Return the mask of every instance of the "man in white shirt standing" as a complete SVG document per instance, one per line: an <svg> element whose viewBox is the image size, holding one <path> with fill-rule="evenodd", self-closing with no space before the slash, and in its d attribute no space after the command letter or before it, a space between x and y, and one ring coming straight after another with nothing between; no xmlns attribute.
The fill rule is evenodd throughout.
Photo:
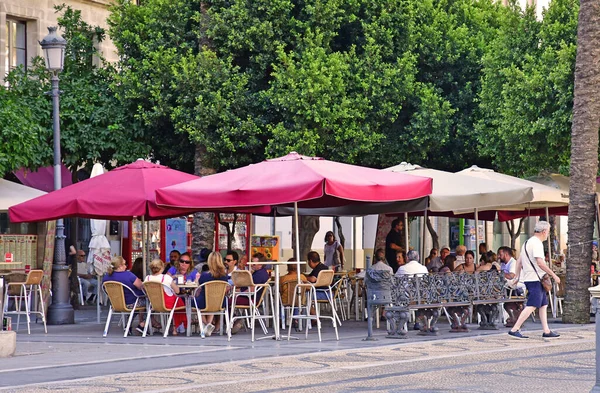
<svg viewBox="0 0 600 393"><path fill-rule="evenodd" d="M409 262L399 267L398 271L396 273L397 276L402 275L416 275L421 276L428 273L427 268L419 262L420 257L417 251L412 250L407 253L407 258Z"/></svg>
<svg viewBox="0 0 600 393"><path fill-rule="evenodd" d="M546 291L542 288L541 279L545 273L549 274L558 285L561 279L546 265L544 253L543 242L548 238L550 227L549 223L545 221L540 221L536 223L534 230L534 235L526 241L522 248L516 267L515 279L521 278L524 282L528 292L526 307L521 313L516 323L508 333L511 337L519 339L525 339L529 337L522 335L519 329L535 309L539 309L539 316L544 332L542 338L556 338L561 335L550 330L547 321L547 311L548 301Z"/></svg>

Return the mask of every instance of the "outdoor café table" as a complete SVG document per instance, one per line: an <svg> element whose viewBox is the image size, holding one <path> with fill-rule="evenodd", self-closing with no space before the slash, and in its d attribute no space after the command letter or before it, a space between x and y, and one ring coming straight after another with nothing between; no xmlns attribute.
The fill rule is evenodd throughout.
<svg viewBox="0 0 600 393"><path fill-rule="evenodd" d="M180 289L180 294L177 296L183 297L185 302L185 306L187 321L186 332L186 336L191 336L191 326L192 314L191 310L192 304L192 299L194 295L195 291L199 286L196 282L192 281L184 284L176 284Z"/></svg>
<svg viewBox="0 0 600 393"><path fill-rule="evenodd" d="M307 264L304 262L300 262L292 261L294 262L280 261L271 261L267 262L248 262L248 265L264 265L271 264L274 268L274 277L275 275L274 286L275 290L274 297L274 308L273 312L274 318L274 326L275 334L274 338L277 340L283 340L279 330L280 296L280 289L279 282L280 276L279 267L282 265L298 265L297 270L299 273L299 265ZM288 336L283 336L286 338Z"/></svg>

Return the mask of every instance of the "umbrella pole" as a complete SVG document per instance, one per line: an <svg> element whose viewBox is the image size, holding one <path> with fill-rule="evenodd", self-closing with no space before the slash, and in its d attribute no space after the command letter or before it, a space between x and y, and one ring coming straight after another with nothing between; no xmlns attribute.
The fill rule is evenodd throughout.
<svg viewBox="0 0 600 393"><path fill-rule="evenodd" d="M553 282L551 295L553 302L551 303L553 319L557 317L557 310L555 305L557 301L556 294L556 284ZM549 262L549 266L552 270L552 249L551 232L549 229L549 234L547 240L548 244ZM550 224L549 213L549 209L546 205L545 210L546 219L549 225Z"/></svg>
<svg viewBox="0 0 600 393"><path fill-rule="evenodd" d="M421 252L420 259L422 264L424 264L425 260L424 256L425 254L425 242L427 227L427 220L428 218L427 213L427 209L424 210L423 221L422 235L421 248Z"/></svg>
<svg viewBox="0 0 600 393"><path fill-rule="evenodd" d="M102 285L102 276L98 275L97 275L97 280L98 286L96 290L97 292L96 300L97 302L97 323L100 324L101 322L101 312L100 301L100 297L102 293L101 291Z"/></svg>
<svg viewBox="0 0 600 393"><path fill-rule="evenodd" d="M145 218L146 217L142 216L142 249L143 269L143 276L146 277L147 271L146 250L146 227Z"/></svg>
<svg viewBox="0 0 600 393"><path fill-rule="evenodd" d="M549 260L549 266L552 270L552 245L550 231L549 229L549 234L547 240L548 244ZM548 224L550 224L549 215L549 208L547 207L545 207L545 213Z"/></svg>
<svg viewBox="0 0 600 393"><path fill-rule="evenodd" d="M405 248L404 252L407 253L409 249L409 242L408 223L408 214L406 211L404 214L404 226L405 244Z"/></svg>
<svg viewBox="0 0 600 393"><path fill-rule="evenodd" d="M301 280L300 265L300 261L299 238L299 224L298 207L297 202L294 202L294 215L295 237L295 246L296 244L295 250L297 265L297 281L299 284Z"/></svg>
<svg viewBox="0 0 600 393"><path fill-rule="evenodd" d="M476 237L475 252L474 250L475 256L475 264L478 260L479 256L478 253L479 255L478 249L479 251L479 242L478 221L478 209L476 208L474 209L475 227Z"/></svg>

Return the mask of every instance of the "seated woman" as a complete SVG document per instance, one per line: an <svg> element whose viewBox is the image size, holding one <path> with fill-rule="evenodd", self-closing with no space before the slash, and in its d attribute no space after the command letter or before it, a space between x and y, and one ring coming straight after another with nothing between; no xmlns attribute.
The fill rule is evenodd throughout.
<svg viewBox="0 0 600 393"><path fill-rule="evenodd" d="M475 256L473 251L469 250L465 252L465 260L464 264L462 264L456 267L455 272L475 273L476 269L475 262L474 264L475 259Z"/></svg>
<svg viewBox="0 0 600 393"><path fill-rule="evenodd" d="M176 296L180 291L172 277L167 274L162 274L164 267L164 262L159 259L154 259L150 264L151 275L146 276L145 282L158 282L163 284L163 293L165 304L168 309L175 307L184 306L184 300ZM187 326L187 318L185 312L175 312L173 317L174 321L173 335L175 336L179 333L185 333L185 326Z"/></svg>
<svg viewBox="0 0 600 393"><path fill-rule="evenodd" d="M226 270L222 260L221 254L217 252L211 252L208 257L207 265L208 267L208 271L202 273L199 278L199 285L203 284L207 282L218 280L227 282L228 280ZM204 326L204 332L205 336L210 336L216 327L213 323L214 315L203 315L202 319ZM203 287L196 298L196 302L199 309L204 309L206 306L206 294Z"/></svg>
<svg viewBox="0 0 600 393"><path fill-rule="evenodd" d="M125 302L128 308L133 308L139 297L144 296L142 281L131 272L126 270L127 266L126 261L120 255L112 258L111 263L107 270L107 272L103 277L103 282L119 282L131 290L124 289L124 294ZM142 333L145 325L144 319L142 314L139 314L139 323L136 329L138 332ZM140 299L137 304L138 307L145 306L145 297Z"/></svg>
<svg viewBox="0 0 600 393"><path fill-rule="evenodd" d="M445 259L444 260L444 266L438 271L441 273L450 273L454 271L456 262L456 257L453 255L447 255Z"/></svg>
<svg viewBox="0 0 600 393"><path fill-rule="evenodd" d="M142 279L143 281L143 260L141 257L137 257L139 258L136 258L132 266L131 271L134 275L140 279L140 283Z"/></svg>
<svg viewBox="0 0 600 393"><path fill-rule="evenodd" d="M500 267L496 261L496 254L491 251L488 251L488 252L482 255L481 261L482 261L480 265L476 270L477 272L484 271L489 271L491 270L500 271Z"/></svg>
<svg viewBox="0 0 600 393"><path fill-rule="evenodd" d="M404 265L408 262L406 256L406 252L402 250L398 250L397 252L396 250L396 258L397 266L400 267Z"/></svg>
<svg viewBox="0 0 600 393"><path fill-rule="evenodd" d="M429 256L425 259L424 263L426 267L431 261L432 260L437 257L438 253L438 249L436 248L432 248L430 251Z"/></svg>
<svg viewBox="0 0 600 393"><path fill-rule="evenodd" d="M190 254L186 252L180 255L179 260L175 262L175 265L170 268L167 273L169 276L173 277L177 275L181 275L185 277L185 282L191 282L193 281L198 282L199 276L198 271L194 268Z"/></svg>

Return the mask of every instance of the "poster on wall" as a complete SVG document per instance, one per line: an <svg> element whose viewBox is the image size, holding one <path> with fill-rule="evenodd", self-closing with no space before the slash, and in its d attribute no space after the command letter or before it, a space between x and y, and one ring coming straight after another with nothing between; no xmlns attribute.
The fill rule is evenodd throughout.
<svg viewBox="0 0 600 393"><path fill-rule="evenodd" d="M251 255L258 253L263 254L268 261L279 261L279 236L259 235L252 235L251 242L252 246L251 251Z"/></svg>
<svg viewBox="0 0 600 393"><path fill-rule="evenodd" d="M166 223L166 251L165 255L168 256L171 251L176 250L182 253L187 252L187 220L184 218L174 218L172 219L167 219L165 225Z"/></svg>

